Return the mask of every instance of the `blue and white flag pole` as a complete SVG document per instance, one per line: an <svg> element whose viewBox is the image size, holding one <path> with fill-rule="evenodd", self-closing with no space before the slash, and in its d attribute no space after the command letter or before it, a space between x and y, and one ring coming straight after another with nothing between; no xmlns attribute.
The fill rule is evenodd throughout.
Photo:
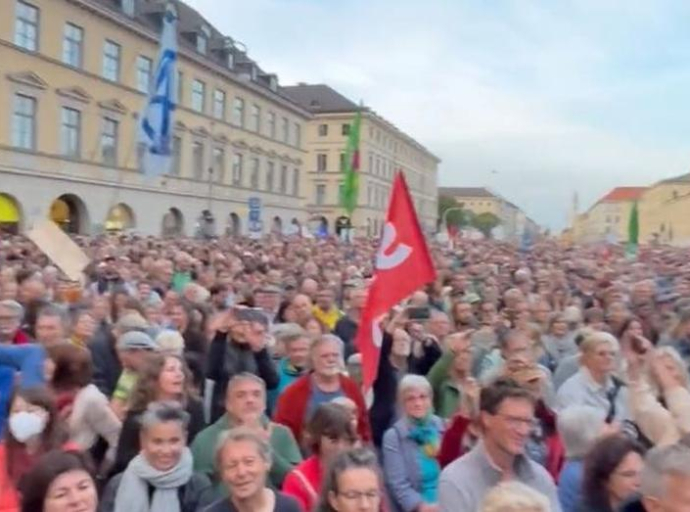
<svg viewBox="0 0 690 512"><path fill-rule="evenodd" d="M172 141L174 126L173 117L177 102L177 14L173 2L168 2L163 20L163 28L161 37L159 54L155 72L147 101L141 114L138 138L138 142L145 146L141 166L141 170L146 177L151 178L170 172L173 158Z"/></svg>

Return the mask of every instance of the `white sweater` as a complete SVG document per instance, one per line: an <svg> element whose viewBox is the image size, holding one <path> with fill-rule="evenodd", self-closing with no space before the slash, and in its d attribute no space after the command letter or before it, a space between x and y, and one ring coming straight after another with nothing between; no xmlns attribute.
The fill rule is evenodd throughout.
<svg viewBox="0 0 690 512"><path fill-rule="evenodd" d="M92 448L99 436L104 438L109 448L108 452L111 456L116 448L122 424L113 411L106 396L93 384L89 384L80 390L75 397L71 414L68 421L70 440L86 451Z"/></svg>

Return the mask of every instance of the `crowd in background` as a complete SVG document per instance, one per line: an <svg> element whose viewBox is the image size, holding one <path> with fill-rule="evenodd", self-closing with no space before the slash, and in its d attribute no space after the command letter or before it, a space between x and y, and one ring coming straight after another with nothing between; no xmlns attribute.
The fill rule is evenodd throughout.
<svg viewBox="0 0 690 512"><path fill-rule="evenodd" d="M262 512L266 511L411 512L688 512L690 506L690 260L683 249L644 247L634 260L616 246L568 247L544 239L526 250L494 241L459 241L452 247L430 244L438 279L392 310L386 318L373 396L364 398L361 389L361 358L355 340L373 271L377 241L291 238L194 240L106 236L76 239L91 260L82 283L69 281L31 242L19 236L0 240L0 512Z"/></svg>

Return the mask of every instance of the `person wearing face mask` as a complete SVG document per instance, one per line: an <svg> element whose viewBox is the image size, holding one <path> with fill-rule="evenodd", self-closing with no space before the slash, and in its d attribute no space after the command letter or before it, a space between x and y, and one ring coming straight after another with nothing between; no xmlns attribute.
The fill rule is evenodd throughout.
<svg viewBox="0 0 690 512"><path fill-rule="evenodd" d="M26 490L22 498L21 512L96 512L98 504L98 494L92 471L87 456L79 451L52 451L41 457L35 467L25 476Z"/></svg>
<svg viewBox="0 0 690 512"><path fill-rule="evenodd" d="M136 385L133 391L128 410L123 423L116 454L115 462L111 474L115 474L124 470L128 463L135 457L139 450L140 430L140 421L150 403L157 401L171 401L180 404L189 416L185 432L188 437L187 440L191 443L199 432L204 429L206 425L201 401L197 398L192 385L192 376L183 359L178 356L157 354L149 359L141 371Z"/></svg>
<svg viewBox="0 0 690 512"><path fill-rule="evenodd" d="M302 441L303 427L311 418L317 408L322 404L341 396L347 396L357 404L359 414L358 433L361 439L366 442L371 441L371 432L366 412L366 406L358 385L351 379L341 374L342 342L336 337L332 335L325 335L313 341L310 350L310 359L312 372L301 377L286 389L279 399L273 420L290 428L298 442Z"/></svg>
<svg viewBox="0 0 690 512"><path fill-rule="evenodd" d="M113 477L107 485L103 495L100 512L195 512L211 504L216 497L207 476L193 471L193 457L187 445L189 414L183 410L179 403L168 401L150 403L141 418L141 429L139 437L140 453L130 461L124 472Z"/></svg>
<svg viewBox="0 0 690 512"><path fill-rule="evenodd" d="M24 477L35 465L40 456L51 450L73 448L67 444L67 433L60 427L57 416L57 406L52 394L44 388L37 387L18 391L12 399L5 437L0 446L0 512L15 512L19 509L20 497L24 489Z"/></svg>
<svg viewBox="0 0 690 512"><path fill-rule="evenodd" d="M349 412L341 405L326 402L318 407L308 425L309 447L312 455L293 469L286 477L282 489L284 493L295 498L299 504L302 512L312 511L317 503L325 472L334 458L339 454L353 447L357 439L357 434L353 429Z"/></svg>
<svg viewBox="0 0 690 512"><path fill-rule="evenodd" d="M398 390L398 403L404 415L385 434L383 440L383 465L385 478L389 489L394 510L401 512L436 512L438 508L438 481L441 470L437 457L444 429L444 421L432 413L432 389L425 377L414 375L406 375L400 382Z"/></svg>

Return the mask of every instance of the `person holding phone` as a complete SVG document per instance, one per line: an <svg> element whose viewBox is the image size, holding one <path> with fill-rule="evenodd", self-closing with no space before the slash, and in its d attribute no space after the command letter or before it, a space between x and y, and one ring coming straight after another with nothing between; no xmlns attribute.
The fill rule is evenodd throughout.
<svg viewBox="0 0 690 512"><path fill-rule="evenodd" d="M231 377L244 372L253 373L265 381L267 390L275 389L279 383L279 376L267 347L267 320L249 308L235 307L215 319L211 327L215 332L208 354L206 377L214 382L212 398L211 420L215 422L225 413L225 395L228 382Z"/></svg>

